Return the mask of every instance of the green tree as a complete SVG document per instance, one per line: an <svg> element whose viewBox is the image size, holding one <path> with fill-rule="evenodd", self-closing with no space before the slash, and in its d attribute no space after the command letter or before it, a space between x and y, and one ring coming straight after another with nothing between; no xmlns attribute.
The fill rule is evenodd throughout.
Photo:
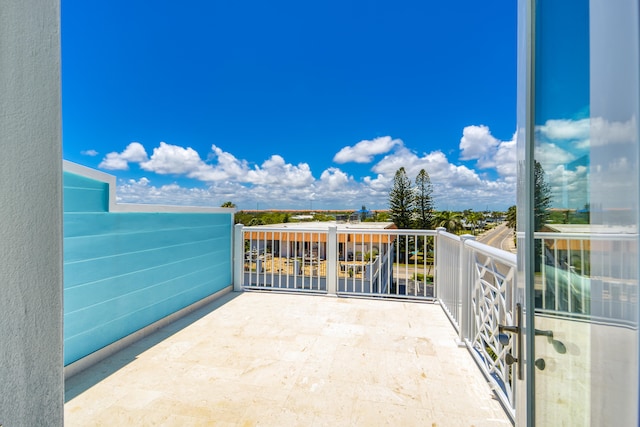
<svg viewBox="0 0 640 427"><path fill-rule="evenodd" d="M448 232L452 233L456 233L462 230L462 216L459 212L445 211L441 211L436 213L435 218L435 223L436 227L442 227L446 228Z"/></svg>
<svg viewBox="0 0 640 427"><path fill-rule="evenodd" d="M234 203L230 201L225 201L221 206L221 207L226 208L235 208L237 207Z"/></svg>
<svg viewBox="0 0 640 427"><path fill-rule="evenodd" d="M551 192L549 184L545 181L545 173L541 165L538 161L534 161L534 231L540 231L549 218L549 208L551 204ZM536 272L541 271L542 262L542 241L537 239L534 242L535 264Z"/></svg>
<svg viewBox="0 0 640 427"><path fill-rule="evenodd" d="M432 195L433 189L429 175L424 169L421 169L417 176L415 181L416 185L415 204L415 208L416 228L428 230L433 228L433 221L434 217L433 212L434 209Z"/></svg>
<svg viewBox="0 0 640 427"><path fill-rule="evenodd" d="M549 209L551 202L551 193L549 184L545 181L545 173L541 165L538 161L534 161L534 231L540 231L543 225L547 222L549 215Z"/></svg>
<svg viewBox="0 0 640 427"><path fill-rule="evenodd" d="M394 183L389 195L390 211L391 218L395 225L400 229L410 229L412 225L412 215L414 208L414 196L411 181L407 176L405 169L402 167L396 171L394 178Z"/></svg>
<svg viewBox="0 0 640 427"><path fill-rule="evenodd" d="M517 209L516 205L512 205L514 206L509 207L506 213L506 226L515 230L517 226Z"/></svg>
<svg viewBox="0 0 640 427"><path fill-rule="evenodd" d="M390 216L388 212L384 211L377 211L376 214L375 220L379 222L386 222L390 220Z"/></svg>
<svg viewBox="0 0 640 427"><path fill-rule="evenodd" d="M255 217L253 218L252 218L248 225L251 226L264 225L264 221L261 219L263 218Z"/></svg>
<svg viewBox="0 0 640 427"><path fill-rule="evenodd" d="M473 235L477 234L476 233L476 229L481 222L484 218L484 215L480 212L476 212L472 210L468 210L470 211L465 211L465 221L466 223L472 225Z"/></svg>

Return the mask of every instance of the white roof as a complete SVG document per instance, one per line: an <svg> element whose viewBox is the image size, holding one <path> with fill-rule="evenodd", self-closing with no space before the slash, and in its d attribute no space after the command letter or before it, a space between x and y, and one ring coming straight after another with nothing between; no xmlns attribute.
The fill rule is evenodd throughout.
<svg viewBox="0 0 640 427"><path fill-rule="evenodd" d="M267 227L281 229L283 228L288 229L307 229L327 230L331 226L336 226L338 230L379 230L391 228L395 228L393 222L371 222L349 223L342 223L334 221L326 221L322 222L316 221L318 222L295 222L276 224L261 225L260 228Z"/></svg>

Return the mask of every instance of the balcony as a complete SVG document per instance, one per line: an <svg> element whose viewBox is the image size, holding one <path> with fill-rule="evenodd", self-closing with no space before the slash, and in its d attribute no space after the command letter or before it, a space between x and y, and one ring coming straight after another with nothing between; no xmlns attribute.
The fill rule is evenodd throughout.
<svg viewBox="0 0 640 427"><path fill-rule="evenodd" d="M72 425L128 424L203 425L279 425L468 425L483 426L510 425L514 416L514 367L507 362L513 346L498 339L499 324L512 324L515 256L446 232L324 225L320 227L236 227L234 239L234 292L229 293L66 380L65 424Z"/></svg>
<svg viewBox="0 0 640 427"><path fill-rule="evenodd" d="M312 425L367 425L509 426L509 419L467 351L456 344L456 335L445 315L437 304L250 292L228 294L215 302L146 338L68 380L66 385L65 426L103 425Z"/></svg>

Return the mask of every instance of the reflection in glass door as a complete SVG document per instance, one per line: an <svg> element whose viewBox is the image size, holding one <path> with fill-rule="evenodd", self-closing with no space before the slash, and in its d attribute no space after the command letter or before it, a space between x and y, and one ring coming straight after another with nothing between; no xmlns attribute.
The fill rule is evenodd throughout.
<svg viewBox="0 0 640 427"><path fill-rule="evenodd" d="M638 425L638 230L640 182L638 174L639 143L638 139L639 93L638 3L634 0L530 0L532 14L531 91L526 98L529 113L526 123L529 137L520 157L524 166L529 210L527 223L534 231L525 242L529 265L523 268L527 286L526 295L528 347L526 361L529 375L524 386L530 388L529 419L539 426Z"/></svg>

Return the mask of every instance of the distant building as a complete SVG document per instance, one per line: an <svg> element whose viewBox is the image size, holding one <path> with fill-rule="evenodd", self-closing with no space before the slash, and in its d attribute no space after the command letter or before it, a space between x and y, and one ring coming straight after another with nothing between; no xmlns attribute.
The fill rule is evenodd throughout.
<svg viewBox="0 0 640 427"><path fill-rule="evenodd" d="M339 259L350 260L357 258L363 254L372 252L380 254L387 253L390 246L395 240L395 236L386 234L372 235L363 232L374 230L396 229L395 223L387 222L371 222L352 224L336 221L327 222L297 223L273 224L260 226L260 231L250 232L247 236L250 240L250 250L266 251L275 255L288 258L300 256L326 258L326 232L332 225L337 227L338 249ZM265 227L277 229L272 232L264 231ZM266 247L259 247L266 242ZM246 228L251 231L251 226ZM283 227L288 231L282 231Z"/></svg>

